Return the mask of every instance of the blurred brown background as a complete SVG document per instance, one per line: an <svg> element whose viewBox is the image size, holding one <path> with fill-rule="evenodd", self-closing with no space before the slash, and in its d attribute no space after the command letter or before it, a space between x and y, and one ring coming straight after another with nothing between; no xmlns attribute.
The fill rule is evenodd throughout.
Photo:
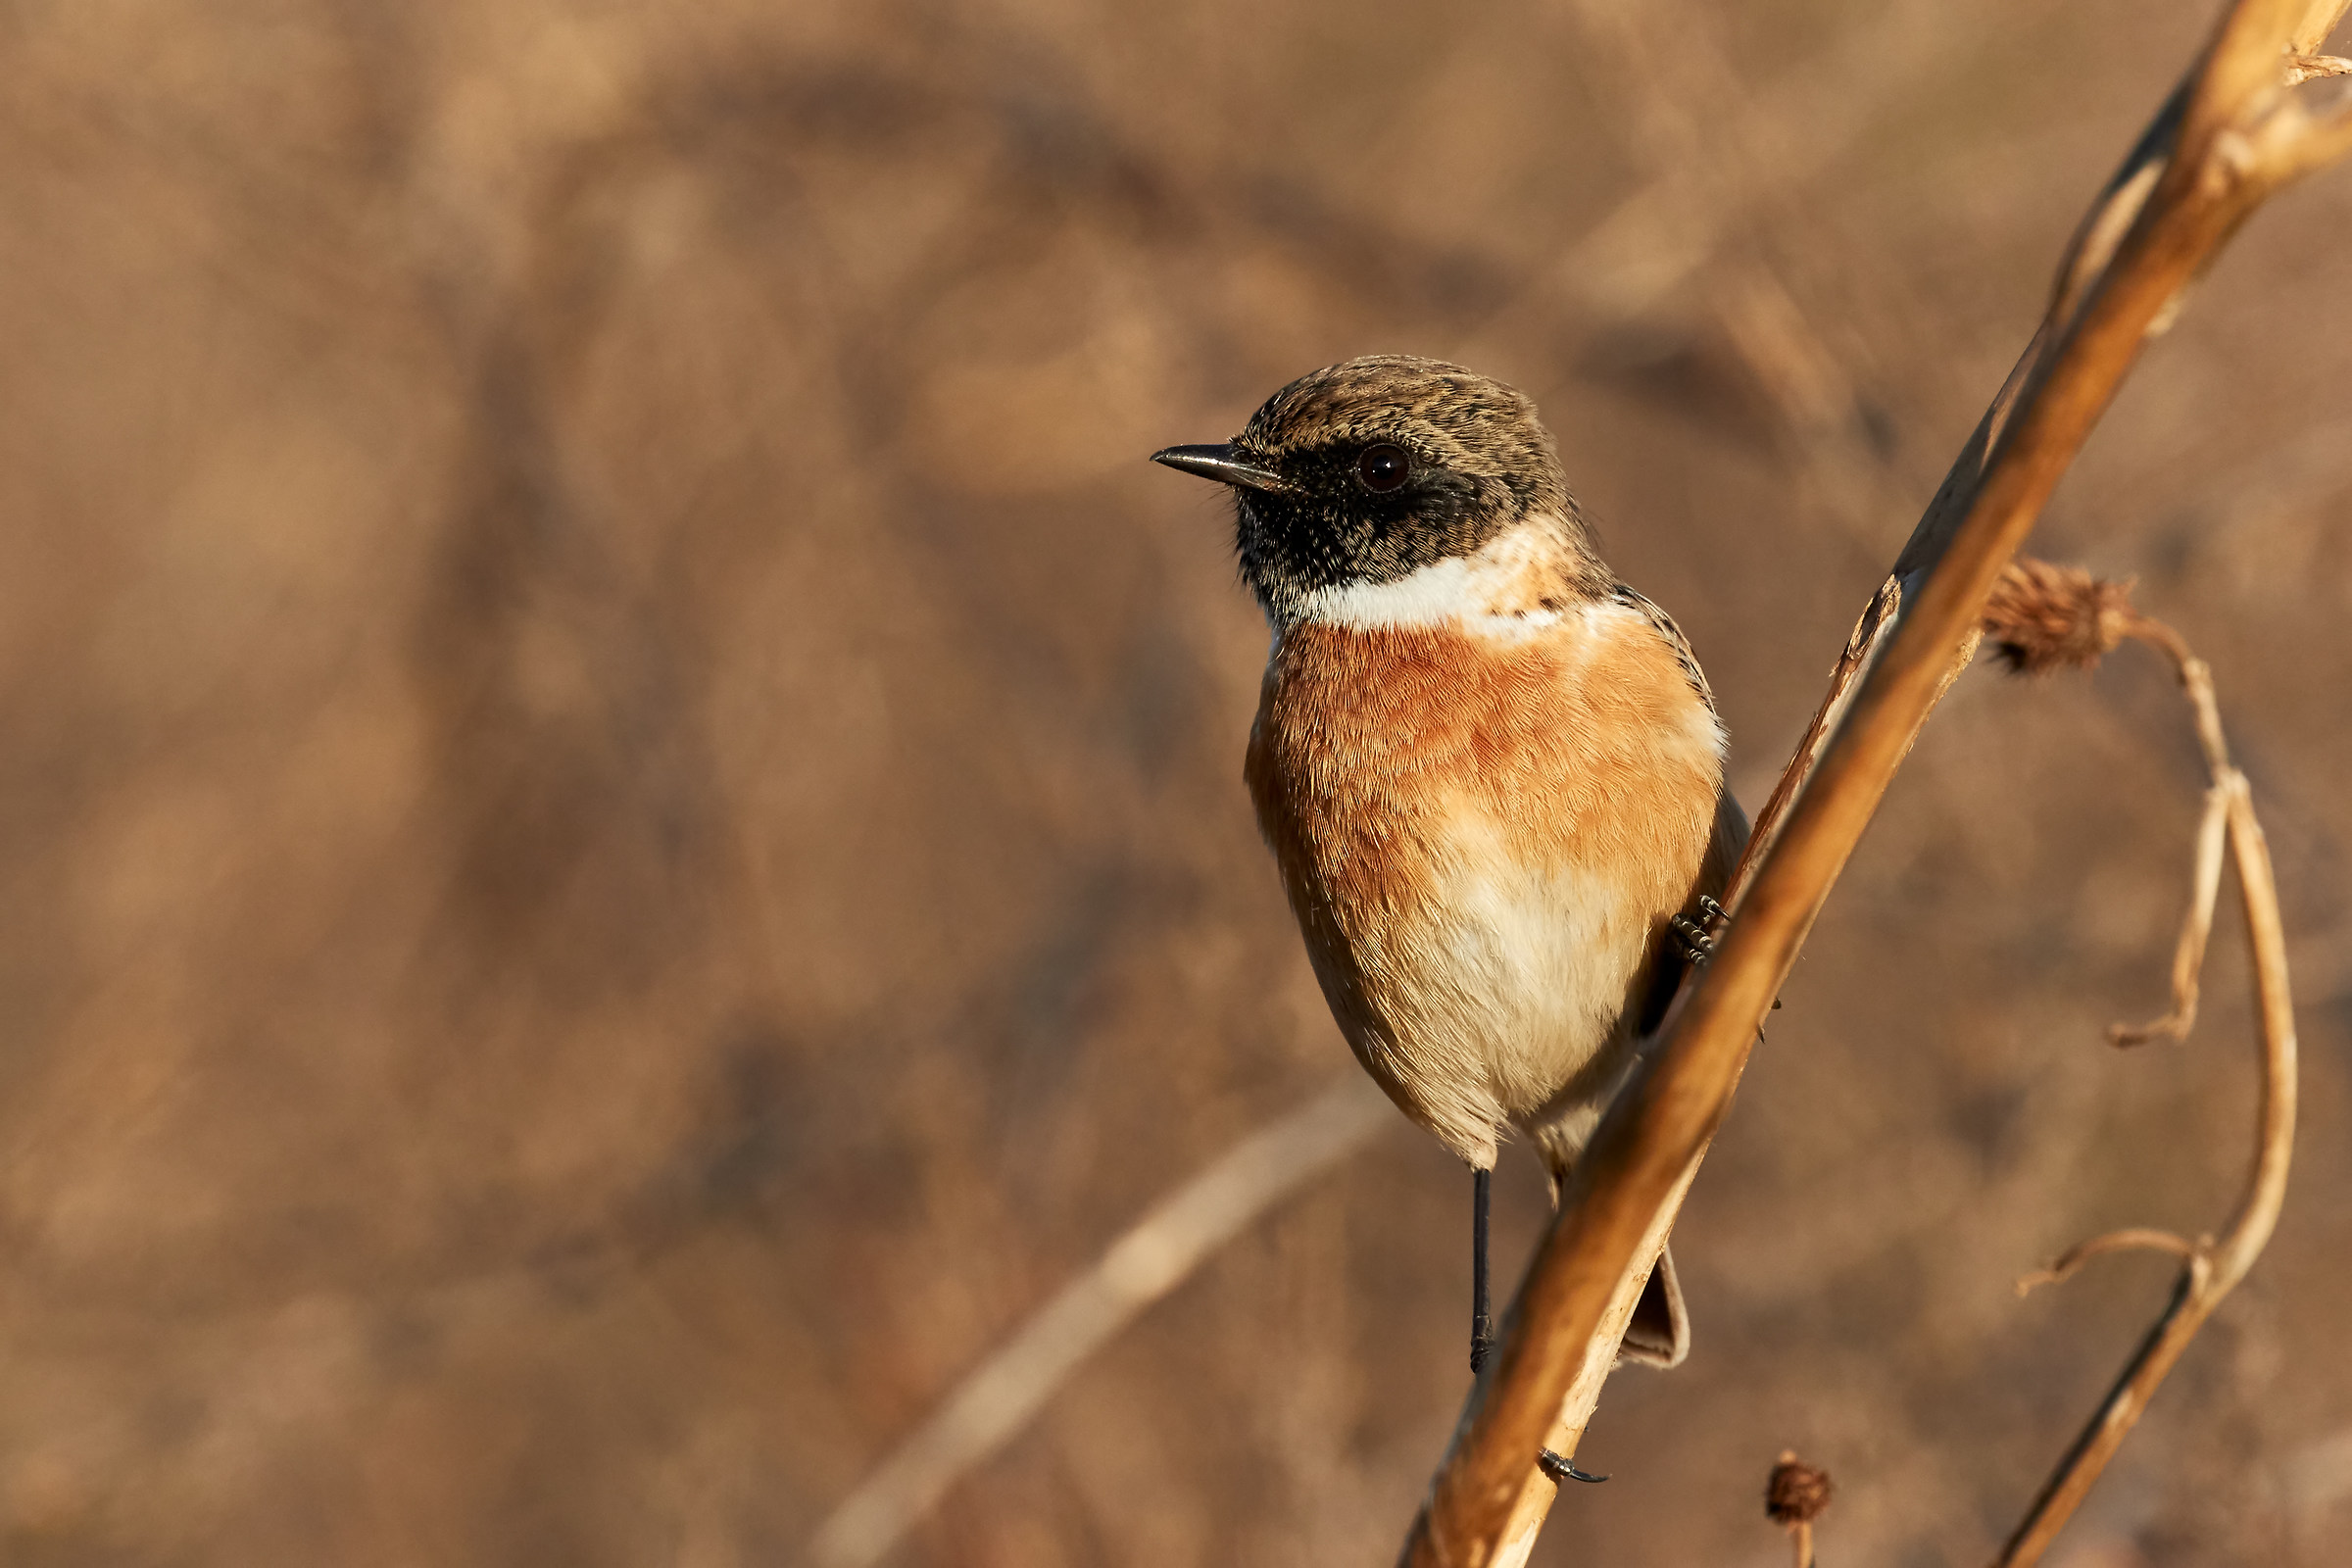
<svg viewBox="0 0 2352 1568"><path fill-rule="evenodd" d="M2079 0L1102 6L1059 0L875 4L22 0L0 7L0 1557L13 1564L792 1564L824 1513L974 1362L1168 1187L1349 1066L1309 978L1237 777L1265 634L1234 576L1220 498L1142 460L1166 442L1220 439L1290 376L1369 350L1457 356L1539 396L1618 569L1682 619L1722 694L1751 808L1777 772L1859 607L2027 334L2070 225L2193 50L2210 7ZM1679 1232L1698 1346L1685 1369L1614 1384L1582 1458L1618 1478L1564 1499L1542 1561L1779 1563L1761 1480L1788 1445L1839 1478L1823 1540L1837 1560L1927 1567L1985 1556L2162 1298L2169 1265L2127 1257L2019 1303L2010 1280L2096 1228L2220 1223L2248 1152L2253 1059L2231 915L2194 1040L2121 1056L2098 1029L2159 1010L2201 778L2182 710L2153 660L2127 652L2099 675L2030 686L1973 673L1940 711L1820 926ZM2352 1535L2351 1218L2350 561L2351 172L2337 171L2261 215L2139 371L2058 500L2038 549L2125 574L2212 660L2280 863L2307 1047L2304 1137L2283 1226L2063 1544L2075 1565L2342 1561ZM1462 1395L1468 1179L1402 1120L1147 1315L905 1544L906 1565L1389 1562ZM1511 1160L1501 1199L1507 1279L1544 1214L1532 1160Z"/></svg>

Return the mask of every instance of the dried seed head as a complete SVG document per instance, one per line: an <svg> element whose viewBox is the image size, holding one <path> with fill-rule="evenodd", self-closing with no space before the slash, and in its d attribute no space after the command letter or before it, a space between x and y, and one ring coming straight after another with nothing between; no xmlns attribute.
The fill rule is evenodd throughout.
<svg viewBox="0 0 2352 1568"><path fill-rule="evenodd" d="M1832 1481L1827 1472L1800 1461L1792 1450L1786 1450L1769 1475L1765 1502L1767 1515L1774 1523L1787 1526L1813 1521L1825 1510L1832 1496Z"/></svg>
<svg viewBox="0 0 2352 1568"><path fill-rule="evenodd" d="M2015 673L2042 674L2064 667L2090 667L2117 645L2138 617L2130 601L2132 582L2098 579L2083 570L2024 557L2006 566L1987 600L1983 619L1984 633Z"/></svg>

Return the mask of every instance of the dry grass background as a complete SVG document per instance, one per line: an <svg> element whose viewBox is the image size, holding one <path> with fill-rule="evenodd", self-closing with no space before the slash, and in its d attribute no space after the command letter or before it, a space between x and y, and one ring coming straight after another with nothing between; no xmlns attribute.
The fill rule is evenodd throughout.
<svg viewBox="0 0 2352 1568"><path fill-rule="evenodd" d="M20 1L0 7L0 1556L16 1564L790 1563L823 1511L947 1385L1156 1194L1347 1066L1248 818L1237 763L1264 646L1213 495L1142 460L1162 443L1222 438L1283 379L1374 349L1457 355L1539 395L1618 568L1684 621L1723 697L1749 804L1776 773L1857 610L2027 333L2065 233L2209 21L2202 5L1924 0L1125 8L1038 0L844 5ZM2098 1030L2159 1009L2199 798L2195 747L2153 662L2117 661L2091 680L1967 679L1933 724L1815 937L1678 1233L1698 1343L1684 1370L1619 1380L1582 1455L1619 1479L1564 1499L1540 1561L1779 1562L1758 1488L1785 1446L1838 1476L1824 1542L1838 1559L1930 1566L1986 1555L2156 1304L2169 1264L2120 1259L2020 1304L2011 1278L2098 1228L2218 1223L2247 1154L2253 1060L2236 946L2224 936L2194 1040L2120 1056ZM2075 1565L2339 1561L2352 1536L2351 1289L2352 856L2350 338L2339 330L2352 179L2336 172L2258 217L2108 417L2035 549L2124 574L2211 660L2277 853L2304 1007L2306 1130L2282 1229L2061 1546ZM904 1561L987 1565L1363 1562L1391 1556L1461 1396L1468 1180L1403 1123L1158 1307L917 1534ZM1500 1194L1506 1257L1533 1240L1543 1197L1530 1160Z"/></svg>

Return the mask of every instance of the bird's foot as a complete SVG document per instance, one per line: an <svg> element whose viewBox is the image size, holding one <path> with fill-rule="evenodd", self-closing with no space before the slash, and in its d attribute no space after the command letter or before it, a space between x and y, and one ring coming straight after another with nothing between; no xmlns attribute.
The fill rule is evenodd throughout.
<svg viewBox="0 0 2352 1568"><path fill-rule="evenodd" d="M1669 928L1688 965L1693 968L1705 965L1713 956L1717 946L1730 921L1729 913L1720 903L1710 896L1700 896L1697 918L1677 914L1669 919ZM1783 1004L1777 998L1772 1004L1774 1010L1779 1010Z"/></svg>
<svg viewBox="0 0 2352 1568"><path fill-rule="evenodd" d="M1570 1480L1590 1484L1597 1484L1608 1480L1610 1476L1586 1473L1577 1468L1572 1461L1547 1448L1539 1451L1538 1462L1539 1468L1557 1485Z"/></svg>
<svg viewBox="0 0 2352 1568"><path fill-rule="evenodd" d="M1712 958L1717 943L1729 923L1729 916L1723 906L1710 896L1702 895L1698 902L1698 918L1678 914L1670 919L1669 926L1686 959L1694 966L1704 964Z"/></svg>

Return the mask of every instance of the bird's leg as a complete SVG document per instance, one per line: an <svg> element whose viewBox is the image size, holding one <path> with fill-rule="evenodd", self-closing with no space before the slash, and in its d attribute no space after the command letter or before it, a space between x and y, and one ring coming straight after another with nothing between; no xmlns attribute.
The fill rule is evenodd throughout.
<svg viewBox="0 0 2352 1568"><path fill-rule="evenodd" d="M1474 1377L1481 1375L1492 1352L1494 1339L1489 1287L1489 1232L1492 1169L1481 1168L1474 1171L1473 1227L1473 1278L1470 1360Z"/></svg>
<svg viewBox="0 0 2352 1568"><path fill-rule="evenodd" d="M1482 1375L1492 1354L1494 1338L1489 1286L1489 1245L1492 1170L1477 1168L1474 1172L1472 1330L1470 1358L1474 1377ZM1584 1473L1569 1460L1546 1448L1539 1451L1539 1467L1558 1485L1569 1479L1592 1484L1606 1481L1608 1476Z"/></svg>
<svg viewBox="0 0 2352 1568"><path fill-rule="evenodd" d="M1702 895L1697 904L1699 913L1696 919L1680 913L1670 918L1669 926L1688 962L1695 966L1710 960L1718 941L1729 922L1729 916L1722 905L1710 896Z"/></svg>

